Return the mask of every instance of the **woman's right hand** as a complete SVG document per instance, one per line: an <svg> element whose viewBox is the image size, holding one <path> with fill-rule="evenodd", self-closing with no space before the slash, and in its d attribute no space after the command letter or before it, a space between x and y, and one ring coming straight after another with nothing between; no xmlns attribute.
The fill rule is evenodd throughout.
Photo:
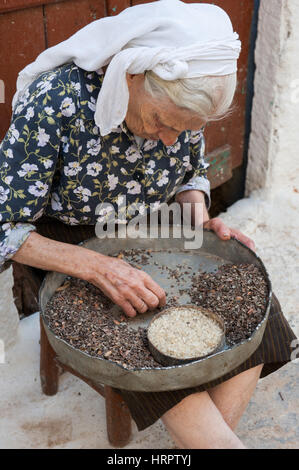
<svg viewBox="0 0 299 470"><path fill-rule="evenodd" d="M166 295L164 290L144 271L133 267L129 264L121 259L107 256L96 253L92 253L94 258L92 265L91 277L87 280L102 290L113 302L121 307L127 316L134 317L138 312L143 313L150 309L165 305L166 301Z"/></svg>
<svg viewBox="0 0 299 470"><path fill-rule="evenodd" d="M49 239L32 231L26 240L13 257L15 261L44 270L60 272L88 281L101 289L106 296L123 309L126 315L132 317L138 313L143 313L158 306L164 306L166 302L166 295L164 290L144 271L134 268L124 261L117 258L106 256L78 245L73 245Z"/></svg>

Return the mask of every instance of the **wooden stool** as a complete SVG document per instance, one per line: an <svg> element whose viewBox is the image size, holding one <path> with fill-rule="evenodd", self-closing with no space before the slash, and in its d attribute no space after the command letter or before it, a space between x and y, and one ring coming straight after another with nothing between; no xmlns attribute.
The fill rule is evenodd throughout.
<svg viewBox="0 0 299 470"><path fill-rule="evenodd" d="M130 411L120 395L113 390L109 385L101 386L82 376L70 367L63 364L59 361L55 353L48 340L41 317L40 318L40 328L41 332L40 341L40 373L42 390L44 394L51 396L56 394L58 390L58 383L61 370L69 372L78 377L89 385L101 395L105 398L107 431L109 442L114 446L119 448L124 446L130 441L131 435L131 418Z"/></svg>

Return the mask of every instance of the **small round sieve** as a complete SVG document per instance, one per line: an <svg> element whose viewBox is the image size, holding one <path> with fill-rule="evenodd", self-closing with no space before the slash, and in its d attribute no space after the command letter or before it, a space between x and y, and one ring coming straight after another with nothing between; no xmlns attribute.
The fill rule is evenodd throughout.
<svg viewBox="0 0 299 470"><path fill-rule="evenodd" d="M171 366L183 364L201 359L209 356L223 349L225 345L225 326L223 321L218 315L211 311L207 309L200 307L192 305L179 305L181 306L171 307L167 308L155 315L148 325L147 332L148 347L152 355L156 361L165 366ZM167 355L159 350L152 342L149 338L151 328L154 322L162 316L178 311L183 309L188 310L197 311L207 316L215 321L219 325L223 332L218 343L212 351L205 355L200 356L196 356L188 358L176 358L176 357Z"/></svg>

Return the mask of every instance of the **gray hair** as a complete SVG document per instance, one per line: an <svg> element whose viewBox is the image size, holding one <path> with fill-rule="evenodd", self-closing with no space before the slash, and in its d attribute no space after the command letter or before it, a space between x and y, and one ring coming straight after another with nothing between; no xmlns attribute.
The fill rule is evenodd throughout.
<svg viewBox="0 0 299 470"><path fill-rule="evenodd" d="M177 106L189 109L195 112L206 121L214 121L222 119L230 115L233 110L231 107L236 89L237 81L237 73L221 76L205 76L193 78L179 79L171 81L167 81L162 79L152 71L146 71L144 85L146 91L156 98L168 96Z"/></svg>

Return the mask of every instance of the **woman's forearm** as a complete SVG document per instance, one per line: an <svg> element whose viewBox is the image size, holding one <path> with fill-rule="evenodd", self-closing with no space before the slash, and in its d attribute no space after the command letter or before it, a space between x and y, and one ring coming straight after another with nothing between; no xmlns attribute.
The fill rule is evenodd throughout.
<svg viewBox="0 0 299 470"><path fill-rule="evenodd" d="M13 257L12 259L20 263L45 270L59 272L83 279L88 279L91 273L89 273L90 267L90 263L88 259L95 255L95 252L79 246L55 241L40 235L35 232L32 232ZM101 256L98 252L96 256Z"/></svg>
<svg viewBox="0 0 299 470"><path fill-rule="evenodd" d="M80 246L54 241L40 235L35 232L31 233L12 259L20 263L46 270L59 272L88 281L98 287L115 303L121 307L128 316L135 316L137 312L144 313L149 308L155 308L159 305L164 306L166 302L166 293L146 272L133 267L123 260L113 257L107 256Z"/></svg>
<svg viewBox="0 0 299 470"><path fill-rule="evenodd" d="M209 216L208 211L206 207L205 200L205 195L203 192L196 190L187 190L189 191L184 191L176 195L176 201L180 203L183 211L183 203L192 203L191 210L191 222L193 226L197 225L196 222L199 221L203 224L209 220Z"/></svg>

